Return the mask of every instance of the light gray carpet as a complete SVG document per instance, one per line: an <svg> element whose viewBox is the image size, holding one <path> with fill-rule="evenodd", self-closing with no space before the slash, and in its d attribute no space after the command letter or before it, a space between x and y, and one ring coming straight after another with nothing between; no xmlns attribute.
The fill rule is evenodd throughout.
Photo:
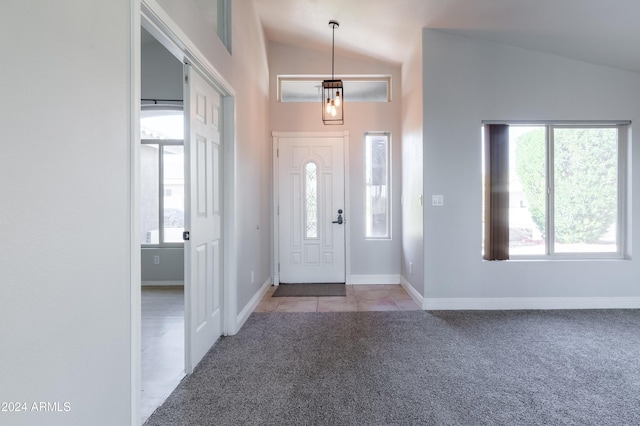
<svg viewBox="0 0 640 426"><path fill-rule="evenodd" d="M207 355L191 377L186 378L162 406L151 417L145 425L524 425L640 425L640 310L595 311L429 312L371 312L294 314L280 313L254 313L236 336L223 338Z"/></svg>
<svg viewBox="0 0 640 426"><path fill-rule="evenodd" d="M307 284L280 284L276 289L272 296L273 297L316 297L339 296L346 296L346 286L344 283L340 284L336 283L311 283Z"/></svg>

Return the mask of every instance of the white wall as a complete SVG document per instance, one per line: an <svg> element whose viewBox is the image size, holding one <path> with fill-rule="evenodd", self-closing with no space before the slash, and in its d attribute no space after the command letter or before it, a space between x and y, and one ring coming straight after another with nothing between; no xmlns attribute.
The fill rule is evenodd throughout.
<svg viewBox="0 0 640 426"><path fill-rule="evenodd" d="M130 241L132 207L130 197L130 36L131 8L129 0L99 1L39 1L5 0L0 18L0 34L3 65L0 69L2 152L0 159L0 285L0 401L26 402L28 412L14 413L0 412L1 425L127 425L130 418L131 333L130 328L132 251ZM61 410L68 401L69 412L31 412L33 402L58 403Z"/></svg>
<svg viewBox="0 0 640 426"><path fill-rule="evenodd" d="M584 302L574 298L640 297L640 265L638 260L596 261L526 261L484 262L481 257L481 153L480 128L482 120L628 120L640 123L640 75L551 55L473 39L426 28L423 32L424 160L424 182L425 200L430 200L431 194L444 194L444 207L433 207L425 203L425 294L434 308L456 303L451 298L559 298L572 307ZM632 209L630 224L640 220L638 185L630 185ZM640 167L640 151L632 150L631 169ZM640 235L636 226L631 233L631 243L638 248ZM471 306L482 306L482 302L471 302Z"/></svg>
<svg viewBox="0 0 640 426"><path fill-rule="evenodd" d="M423 106L422 91L423 83L422 60L422 39L421 34L416 40L410 55L404 62L402 68L402 194L403 198L402 207L402 276L420 295L424 296L424 264L423 207L421 197L423 193Z"/></svg>
<svg viewBox="0 0 640 426"><path fill-rule="evenodd" d="M350 212L345 211L345 218L348 222L351 241L351 276L382 275L399 275L401 266L401 216L400 212L401 164L401 149L400 115L401 97L400 70L398 66L371 60L354 59L335 55L335 75L362 74L387 74L392 76L392 101L388 103L348 103L348 93L345 98L345 124L326 126L322 123L320 99L317 103L282 103L277 101L277 76L290 74L325 74L331 71L331 50L320 52L277 43L269 43L270 97L270 129L274 131L350 131L349 160ZM364 240L364 207L364 135L365 131L388 131L392 135L392 240L382 241Z"/></svg>

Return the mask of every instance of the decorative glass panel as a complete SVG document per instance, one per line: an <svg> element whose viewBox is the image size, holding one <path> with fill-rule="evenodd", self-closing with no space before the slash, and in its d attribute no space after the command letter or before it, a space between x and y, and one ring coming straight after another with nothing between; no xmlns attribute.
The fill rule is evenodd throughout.
<svg viewBox="0 0 640 426"><path fill-rule="evenodd" d="M317 213L318 209L317 204L317 189L318 185L317 172L317 165L313 162L308 162L305 167L305 198L304 202L305 220L305 234L306 238L318 238L318 232Z"/></svg>

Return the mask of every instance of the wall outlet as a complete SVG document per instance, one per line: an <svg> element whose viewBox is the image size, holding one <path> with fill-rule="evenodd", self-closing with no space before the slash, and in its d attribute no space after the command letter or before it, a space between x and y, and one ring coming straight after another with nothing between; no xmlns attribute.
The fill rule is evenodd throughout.
<svg viewBox="0 0 640 426"><path fill-rule="evenodd" d="M254 273L254 271L251 271L251 283L253 284L255 280Z"/></svg>
<svg viewBox="0 0 640 426"><path fill-rule="evenodd" d="M158 265L160 263L160 259L159 255L155 255L157 256L154 256L154 264Z"/></svg>
<svg viewBox="0 0 640 426"><path fill-rule="evenodd" d="M443 195L432 195L432 205L435 206L443 206L444 204L444 199Z"/></svg>
<svg viewBox="0 0 640 426"><path fill-rule="evenodd" d="M409 274L413 274L413 263L411 262L409 262Z"/></svg>

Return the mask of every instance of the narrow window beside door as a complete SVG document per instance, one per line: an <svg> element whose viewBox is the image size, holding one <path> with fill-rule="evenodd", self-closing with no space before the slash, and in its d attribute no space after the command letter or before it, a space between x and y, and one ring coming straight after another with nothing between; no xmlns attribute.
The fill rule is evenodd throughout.
<svg viewBox="0 0 640 426"><path fill-rule="evenodd" d="M365 238L370 239L390 239L390 192L389 180L390 172L389 168L390 138L388 133L366 133L365 136L365 204Z"/></svg>

